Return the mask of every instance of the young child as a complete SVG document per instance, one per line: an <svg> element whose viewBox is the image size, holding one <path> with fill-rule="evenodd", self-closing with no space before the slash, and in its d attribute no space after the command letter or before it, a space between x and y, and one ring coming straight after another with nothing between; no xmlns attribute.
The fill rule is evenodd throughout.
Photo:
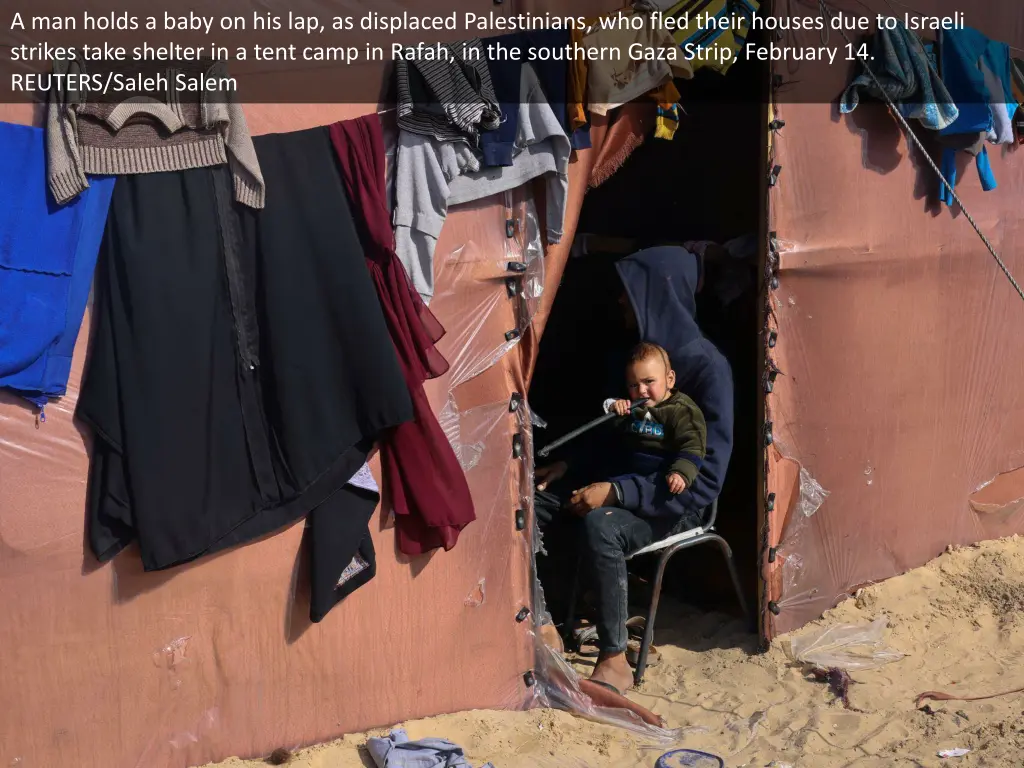
<svg viewBox="0 0 1024 768"><path fill-rule="evenodd" d="M628 486L631 475L649 476L663 470L669 491L678 495L692 485L698 473L706 451L707 430L702 412L692 399L673 389L676 378L666 351L658 345L644 342L635 347L627 364L626 376L629 399L608 399L604 404L606 413L613 411L621 417L631 416L616 425L626 443L627 460L631 474L613 479L613 484L623 496L631 490ZM646 400L630 413L631 401Z"/></svg>

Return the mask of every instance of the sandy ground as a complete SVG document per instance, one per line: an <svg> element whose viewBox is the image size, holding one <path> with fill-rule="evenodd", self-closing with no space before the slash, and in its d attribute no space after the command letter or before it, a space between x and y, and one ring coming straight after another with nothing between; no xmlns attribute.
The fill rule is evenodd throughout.
<svg viewBox="0 0 1024 768"><path fill-rule="evenodd" d="M863 712L845 710L823 684L810 681L788 660L779 640L766 655L752 655L755 643L736 622L715 614L699 613L665 600L655 638L662 653L662 663L649 671L642 689L628 696L666 717L670 726L686 728L678 746L705 750L721 756L729 768L779 766L798 768L859 768L957 765L1014 768L1024 767L1024 693L976 702L932 702L933 714L914 709L915 695L931 689L975 697L1024 686L1024 538L1016 537L947 553L926 566L865 590L795 636L819 626L868 622L883 615L888 618L887 644L907 656L877 670L854 672L849 702ZM527 712L466 712L404 724L412 738L442 736L463 745L474 767L491 760L496 768L652 766L667 747L648 743L626 731L547 709ZM361 749L366 733L296 753L288 764L293 768L359 768L373 764ZM938 750L959 747L972 749L965 758L939 759ZM218 765L224 768L256 768L265 762L232 759Z"/></svg>

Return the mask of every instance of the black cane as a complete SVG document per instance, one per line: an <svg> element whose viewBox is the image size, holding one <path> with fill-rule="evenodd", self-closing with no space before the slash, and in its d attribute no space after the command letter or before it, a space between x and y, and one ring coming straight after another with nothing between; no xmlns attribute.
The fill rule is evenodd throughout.
<svg viewBox="0 0 1024 768"><path fill-rule="evenodd" d="M541 458L547 457L551 451L561 446L584 433L601 424L617 416L616 412L612 411L592 420L539 450L536 455ZM630 411L646 402L647 398L642 398L630 403Z"/></svg>

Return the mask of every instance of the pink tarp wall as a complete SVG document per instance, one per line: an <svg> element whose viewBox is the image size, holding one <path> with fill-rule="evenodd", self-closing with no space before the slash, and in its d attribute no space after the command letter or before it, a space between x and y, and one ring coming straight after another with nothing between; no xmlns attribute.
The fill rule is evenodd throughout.
<svg viewBox="0 0 1024 768"><path fill-rule="evenodd" d="M0 698L8 703L0 720L0 763L19 767L73 765L83 768L179 768L236 755L255 756L413 717L476 708L519 708L531 696L522 675L535 666L530 622L516 623L519 608L530 605L529 535L514 528L525 461L512 459L512 434L524 428L525 411L508 412L512 392L525 393L540 331L571 242L594 152L583 152L573 164L564 244L540 254L531 187L453 211L437 249L438 292L432 307L448 331L440 347L452 370L427 388L436 412L464 461L478 516L452 550L409 560L396 554L392 530L376 515L371 525L378 554L377 577L338 606L318 625L308 624L300 523L266 539L169 571L145 574L134 546L103 567L95 561L83 540L88 438L72 418L88 347L88 314L79 338L67 397L48 406L46 422L37 424L33 410L8 395L0 396L0 642ZM367 105L251 105L245 110L253 133L301 129L372 111ZM533 260L524 282L532 298L526 303L533 325L520 341L507 342L503 334L524 322L506 293L504 263ZM0 105L0 120L31 122L31 109ZM520 231L512 241L505 237L505 203L511 202ZM596 125L595 148L605 132Z"/></svg>
<svg viewBox="0 0 1024 768"><path fill-rule="evenodd" d="M769 516L770 546L779 548L775 564L764 564L777 614L765 613L764 629L770 636L802 626L860 586L905 572L937 556L950 544L958 545L1024 532L1024 492L1016 475L1000 478L972 506L971 495L1003 473L1024 466L1024 305L960 210L937 206L938 178L902 135L882 104L863 104L851 115L840 118L835 105L787 103L786 91L778 92L776 114L786 126L774 136L775 163L784 168L770 196L770 230L777 232L781 254L779 289L771 296L779 342L771 353L782 372L767 402L776 442L769 450L769 490L777 494L775 509ZM1017 279L1024 278L1023 153L989 146L998 188L983 193L974 166L962 159L957 193ZM1024 45L1024 15L1014 3L988 3L966 8L967 24L1009 44ZM936 0L915 4L922 13L944 15L965 10L961 4ZM827 70L828 89L838 96L849 76L845 66ZM799 80L807 71L779 65L784 78ZM797 36L793 44L820 45L815 32ZM810 517L818 485L829 494ZM816 14L816 5L800 4L801 13ZM915 120L910 122L919 136L926 133ZM803 482L794 460L806 470Z"/></svg>
<svg viewBox="0 0 1024 768"><path fill-rule="evenodd" d="M440 347L452 365L448 375L428 385L428 394L467 471L478 517L453 549L409 561L396 553L392 531L378 514L371 523L378 558L376 578L338 606L317 626L308 625L301 523L256 543L165 572L144 574L134 547L103 567L96 563L83 539L88 439L72 418L87 354L88 314L79 339L67 396L48 407L46 423L38 424L31 408L0 394L0 697L6 704L0 720L0 764L23 768L73 765L77 768L181 768L235 755L255 756L405 719L472 708L518 708L531 699L523 675L535 665L530 622L515 622L521 606L530 605L530 536L514 527L527 461L512 459L512 435L524 427L525 409L509 413L510 395L525 392L541 329L564 264L593 161L600 151L604 129L595 124L595 150L580 153L570 170L570 196L563 245L542 251L526 234L537 216L531 188L452 211L438 246L436 313L448 331ZM299 130L373 112L374 103L353 104L246 104L245 113L252 134ZM378 65L312 70L286 65L269 67L262 82L289 76L333 84L317 96L352 100L353 83L384 82L385 68ZM532 296L525 304L531 327L506 294L504 263L535 259L524 281ZM308 2L278 11L359 15L372 6L338 8L335 3ZM0 120L41 125L41 112L28 105L0 105ZM428 14L480 8L471 2L391 9ZM61 0L33 4L35 15L79 11ZM505 238L505 207L510 201L521 226L514 240ZM24 43L27 34L3 30L0 43ZM503 335L519 324L525 335L509 344ZM219 3L207 13L228 14L232 9ZM460 30L431 39L465 38ZM495 13L519 12L508 4Z"/></svg>

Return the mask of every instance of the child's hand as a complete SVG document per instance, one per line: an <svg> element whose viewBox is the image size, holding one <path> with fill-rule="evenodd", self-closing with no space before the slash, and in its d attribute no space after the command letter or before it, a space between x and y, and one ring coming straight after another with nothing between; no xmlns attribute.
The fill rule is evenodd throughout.
<svg viewBox="0 0 1024 768"><path fill-rule="evenodd" d="M667 475L667 481L669 489L672 494L678 494L683 492L688 487L685 478L678 473L673 472Z"/></svg>
<svg viewBox="0 0 1024 768"><path fill-rule="evenodd" d="M620 416L628 415L630 411L630 400L619 399L614 402L612 407L616 414Z"/></svg>

